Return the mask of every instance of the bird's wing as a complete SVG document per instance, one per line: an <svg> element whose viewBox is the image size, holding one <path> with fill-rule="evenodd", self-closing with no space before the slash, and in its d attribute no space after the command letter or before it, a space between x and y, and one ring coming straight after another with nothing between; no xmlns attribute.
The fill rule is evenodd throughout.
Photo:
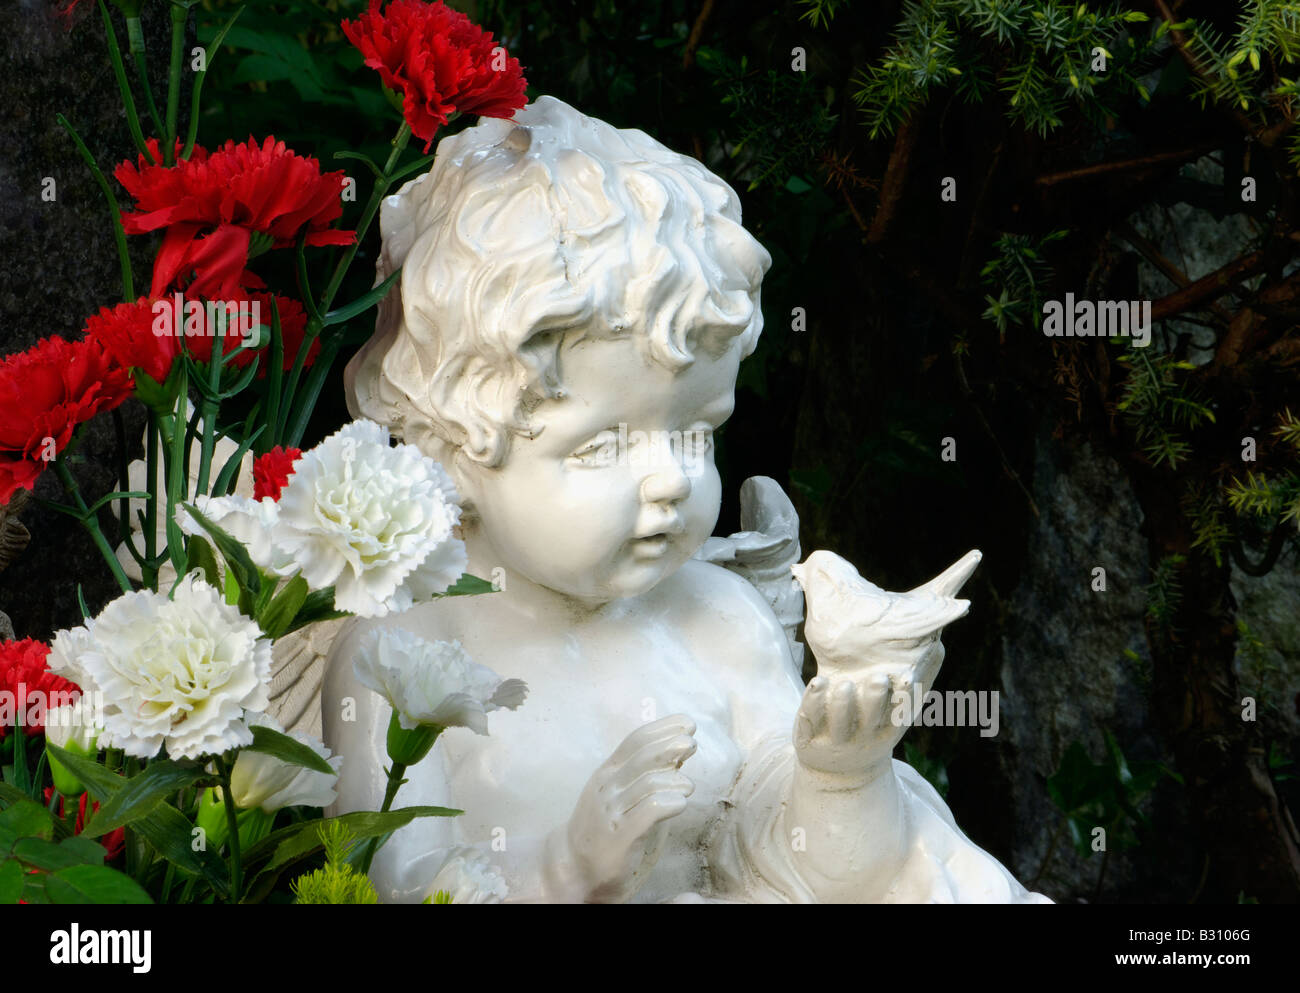
<svg viewBox="0 0 1300 993"><path fill-rule="evenodd" d="M321 691L326 659L335 637L348 617L316 623L283 636L274 642L270 701L267 712L280 721L287 731L299 731L318 738L322 737Z"/></svg>
<svg viewBox="0 0 1300 993"><path fill-rule="evenodd" d="M798 515L791 502L778 483L769 477L757 476L746 480L740 489L742 531L725 538L710 538L694 556L735 572L754 586L769 604L787 634L797 672L802 666L804 648L795 635L804 615L804 597L791 581L790 567L800 559Z"/></svg>

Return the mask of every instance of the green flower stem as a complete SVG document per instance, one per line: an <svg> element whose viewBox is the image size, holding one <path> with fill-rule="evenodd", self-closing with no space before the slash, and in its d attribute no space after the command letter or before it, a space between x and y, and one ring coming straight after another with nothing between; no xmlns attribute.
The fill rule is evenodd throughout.
<svg viewBox="0 0 1300 993"><path fill-rule="evenodd" d="M299 447L319 395L341 344L341 339L336 338L326 344L313 366L312 370L304 387L302 399L283 444L289 447Z"/></svg>
<svg viewBox="0 0 1300 993"><path fill-rule="evenodd" d="M126 17L130 53L136 68L140 85L145 95L146 105L156 133L160 135L163 133L163 124L154 99L148 75L145 41L141 19L137 14Z"/></svg>
<svg viewBox="0 0 1300 993"><path fill-rule="evenodd" d="M146 505L144 519L145 545L145 556L148 564L142 567L142 574L145 586L156 591L158 571L152 563L157 553L156 525L157 521L157 464L160 431L156 414L151 407L148 411L148 419L146 433L146 466L148 499Z"/></svg>
<svg viewBox="0 0 1300 993"><path fill-rule="evenodd" d="M236 905L239 901L242 882L242 863L236 809L231 792L230 779L231 769L224 756L217 758L216 764L218 769L229 834L228 842L230 847L230 887L229 902Z"/></svg>
<svg viewBox="0 0 1300 993"><path fill-rule="evenodd" d="M118 480L119 489L123 491L129 490L129 469L126 446L125 425L120 408L115 408L112 413L117 444ZM118 511L119 531L124 545L128 548L132 558L139 562L142 557L135 545L131 530L130 501L129 497L122 497L118 502Z"/></svg>
<svg viewBox="0 0 1300 993"><path fill-rule="evenodd" d="M412 135L410 125L404 120L391 143L392 150L383 170L383 176L377 177L372 193L363 210L353 243L345 249L321 297L314 316L308 320L303 338L281 400L281 407L275 432L276 444L297 445L304 431L324 379L324 372L313 377L302 403L297 405L297 414L290 421L290 413L294 408L306 355L323 330L323 316L327 313L392 182L391 176ZM285 433L291 423L293 428Z"/></svg>
<svg viewBox="0 0 1300 993"><path fill-rule="evenodd" d="M168 542L168 552L178 577L183 573L184 559L183 536L174 514L177 504L188 498L188 478L185 470L186 420L184 414L188 393L188 372L182 364L180 379L180 387L177 399L178 407L172 418L170 438L170 457L167 464L167 507L166 530Z"/></svg>
<svg viewBox="0 0 1300 993"><path fill-rule="evenodd" d="M169 166L174 165L181 77L184 49L185 31L189 16L189 8L173 5L171 9L172 32L166 115L166 146L163 151L165 164Z"/></svg>
<svg viewBox="0 0 1300 993"><path fill-rule="evenodd" d="M230 316L227 310L222 317L219 335L214 335L209 370L209 388L202 401L203 421L200 461L195 496L207 493L211 465L217 430L216 422L219 403L215 398L220 390L221 371L224 363L226 337L230 332Z"/></svg>
<svg viewBox="0 0 1300 993"><path fill-rule="evenodd" d="M394 762L388 772L388 778L385 796L379 812L383 813L389 811L397 793L404 781L404 775L408 766L401 763ZM379 838L375 837L369 841L359 871L364 875L368 874L374 857L378 849Z"/></svg>
<svg viewBox="0 0 1300 993"><path fill-rule="evenodd" d="M135 300L132 269L118 203L106 179L86 145L77 132L62 114L57 114L56 119L69 134L102 191L109 205L115 241L119 258L124 303Z"/></svg>
<svg viewBox="0 0 1300 993"><path fill-rule="evenodd" d="M391 183L390 177L412 134L410 125L404 120L392 142L392 151L383 170L384 176L376 180L375 187L363 211L354 242L348 246L337 266L333 275L322 296L318 311L322 315L326 314L346 274ZM321 330L317 327L316 334Z"/></svg>
<svg viewBox="0 0 1300 993"><path fill-rule="evenodd" d="M128 127L138 150L150 164L156 164L143 136L134 99L129 84L111 18L104 0L97 0L105 29L108 51L124 106L127 118ZM128 35L131 27L128 19ZM144 40L141 35L141 47Z"/></svg>
<svg viewBox="0 0 1300 993"><path fill-rule="evenodd" d="M72 497L81 513L81 522L90 534L101 554L109 566L122 591L126 593L132 592L133 588L121 565L102 532L95 516L90 513L77 484L62 456L54 461L54 467L68 495Z"/></svg>

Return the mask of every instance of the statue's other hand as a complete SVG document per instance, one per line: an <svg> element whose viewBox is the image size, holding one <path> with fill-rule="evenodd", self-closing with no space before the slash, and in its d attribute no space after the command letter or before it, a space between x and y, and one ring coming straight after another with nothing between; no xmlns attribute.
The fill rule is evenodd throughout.
<svg viewBox="0 0 1300 993"><path fill-rule="evenodd" d="M673 715L640 727L627 736L610 757L594 773L584 788L566 829L567 859L579 877L588 901L617 902L633 896L659 857L667 830L667 820L682 812L695 784L678 770L696 750L695 723L684 715Z"/></svg>

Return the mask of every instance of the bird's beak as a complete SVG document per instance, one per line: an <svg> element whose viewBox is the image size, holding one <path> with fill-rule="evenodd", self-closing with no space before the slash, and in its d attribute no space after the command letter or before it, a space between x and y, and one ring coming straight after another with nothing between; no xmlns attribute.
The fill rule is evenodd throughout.
<svg viewBox="0 0 1300 993"><path fill-rule="evenodd" d="M956 594L973 573L982 559L982 553L978 550L972 550L933 579L909 592L913 594L921 593L950 598Z"/></svg>

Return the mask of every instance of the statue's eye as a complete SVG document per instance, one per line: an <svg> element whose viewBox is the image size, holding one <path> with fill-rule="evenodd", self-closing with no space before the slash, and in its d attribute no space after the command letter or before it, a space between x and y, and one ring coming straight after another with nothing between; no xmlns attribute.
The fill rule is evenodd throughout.
<svg viewBox="0 0 1300 993"><path fill-rule="evenodd" d="M571 454L569 459L586 466L603 467L616 464L618 457L618 438L616 433L611 431L603 431L588 443Z"/></svg>

